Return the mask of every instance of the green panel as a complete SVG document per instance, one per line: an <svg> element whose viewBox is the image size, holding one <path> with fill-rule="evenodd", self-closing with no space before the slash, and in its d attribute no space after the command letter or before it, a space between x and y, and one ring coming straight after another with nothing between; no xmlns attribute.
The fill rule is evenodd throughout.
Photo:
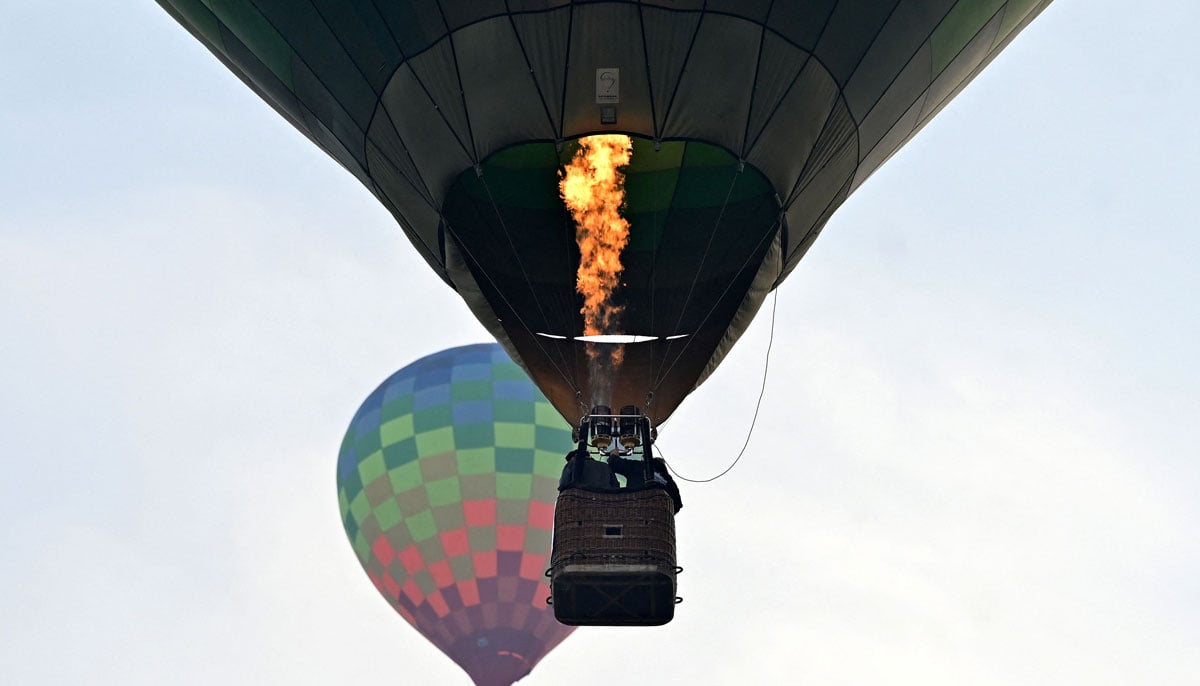
<svg viewBox="0 0 1200 686"><path fill-rule="evenodd" d="M569 436L571 431L561 416L550 403L540 401L535 404L535 411L534 420L536 425L544 427L556 427L562 429Z"/></svg>
<svg viewBox="0 0 1200 686"><path fill-rule="evenodd" d="M387 469L384 463L384 457L382 451L376 451L359 463L358 468L360 478L364 486L372 482L381 477L386 473Z"/></svg>
<svg viewBox="0 0 1200 686"><path fill-rule="evenodd" d="M418 487L423 483L423 479L418 462L411 462L400 467L390 470L388 474L394 491L398 493L404 492Z"/></svg>
<svg viewBox="0 0 1200 686"><path fill-rule="evenodd" d="M368 456L381 448L380 436L377 430L366 431L355 443L355 450L359 456Z"/></svg>
<svg viewBox="0 0 1200 686"><path fill-rule="evenodd" d="M528 449L500 447L496 449L496 471L502 473L508 473L529 474L533 472L534 462L534 456L532 451Z"/></svg>
<svg viewBox="0 0 1200 686"><path fill-rule="evenodd" d="M533 424L536 416L535 409L531 403L507 400L496 402L493 409L495 422L503 422L523 424Z"/></svg>
<svg viewBox="0 0 1200 686"><path fill-rule="evenodd" d="M411 414L413 411L414 399L412 395L403 395L389 401L382 406L381 411L381 420L385 422L395 418Z"/></svg>
<svg viewBox="0 0 1200 686"><path fill-rule="evenodd" d="M350 513L350 502L344 489L339 488L338 493L339 509L343 519Z"/></svg>
<svg viewBox="0 0 1200 686"><path fill-rule="evenodd" d="M531 497L532 485L532 474L515 474L497 473L496 478L496 497L503 499L516 499L527 500Z"/></svg>
<svg viewBox="0 0 1200 686"><path fill-rule="evenodd" d="M560 164L559 156L553 144L544 143L538 144L513 146L498 152L489 158L488 162L490 166L500 167L511 170L516 169L534 169L557 168Z"/></svg>
<svg viewBox="0 0 1200 686"><path fill-rule="evenodd" d="M437 532L436 526L432 512L426 510L415 515L412 515L405 519L405 523L415 542L419 542L427 540L435 536Z"/></svg>
<svg viewBox="0 0 1200 686"><path fill-rule="evenodd" d="M495 444L495 432L492 424L474 424L454 427L453 431L455 445L459 452L468 449L478 449L490 447Z"/></svg>
<svg viewBox="0 0 1200 686"><path fill-rule="evenodd" d="M628 176L626 180L626 195L627 219L632 215L640 215L655 212L664 212L670 209L679 174L679 168L672 168Z"/></svg>
<svg viewBox="0 0 1200 686"><path fill-rule="evenodd" d="M381 445L386 446L394 444L404 439L414 436L414 421L412 415L403 415L385 422L380 427Z"/></svg>
<svg viewBox="0 0 1200 686"><path fill-rule="evenodd" d="M1004 0L962 0L953 7L933 33L930 40L932 59L932 77L936 77L988 22L1004 4Z"/></svg>
<svg viewBox="0 0 1200 686"><path fill-rule="evenodd" d="M497 364L493 367L494 381L521 381L528 382L529 377L526 374L520 367L514 364ZM499 401L502 402L513 402L511 401Z"/></svg>
<svg viewBox="0 0 1200 686"><path fill-rule="evenodd" d="M360 491L353 500L350 505L350 511L356 522L361 525L371 511L369 500L365 492Z"/></svg>
<svg viewBox="0 0 1200 686"><path fill-rule="evenodd" d="M495 449L490 448L466 449L457 450L457 458L459 473L464 475L483 474L495 472Z"/></svg>
<svg viewBox="0 0 1200 686"><path fill-rule="evenodd" d="M564 453L570 450L573 446L570 432L559 428L555 428L540 426L535 426L535 446L544 450L551 449L562 450Z"/></svg>
<svg viewBox="0 0 1200 686"><path fill-rule="evenodd" d="M453 428L449 426L420 433L416 437L416 446L419 453L426 455L430 455L450 452L454 450L454 439Z"/></svg>
<svg viewBox="0 0 1200 686"><path fill-rule="evenodd" d="M496 422L495 427L496 438L495 443L497 447L521 448L532 449L536 446L534 425L508 422Z"/></svg>
<svg viewBox="0 0 1200 686"><path fill-rule="evenodd" d="M735 166L737 162L736 158L729 152L717 146L693 141L686 143L681 166L693 169L706 167L715 168L726 168Z"/></svg>
<svg viewBox="0 0 1200 686"><path fill-rule="evenodd" d="M538 475L557 478L561 475L562 470L565 465L565 452L561 454L556 452L541 450L536 450L534 454L534 463L533 472Z"/></svg>
<svg viewBox="0 0 1200 686"><path fill-rule="evenodd" d="M371 557L372 553L370 542L360 533L356 533L352 542L352 546L360 562L365 565Z"/></svg>
<svg viewBox="0 0 1200 686"><path fill-rule="evenodd" d="M427 483L425 487L429 497L429 502L431 506L447 505L461 501L461 496L458 477L452 477Z"/></svg>
<svg viewBox="0 0 1200 686"><path fill-rule="evenodd" d="M451 384L451 399L454 402L473 401L488 401L492 400L493 394L493 387L490 381L486 380L466 380L462 381L456 381Z"/></svg>
<svg viewBox="0 0 1200 686"><path fill-rule="evenodd" d="M386 501L372 511L380 527L385 533L400 523L404 518L397 502L394 499Z"/></svg>
<svg viewBox="0 0 1200 686"><path fill-rule="evenodd" d="M414 411L413 415L414 427L418 435L434 430L448 430L453 424L452 410L450 406L445 404ZM423 449L421 454L428 454Z"/></svg>
<svg viewBox="0 0 1200 686"><path fill-rule="evenodd" d="M654 141L640 137L633 137L633 153L627 173L627 178L641 174L665 170L677 169L681 164L687 144L682 141L664 141L659 145L659 149L655 150Z"/></svg>
<svg viewBox="0 0 1200 686"><path fill-rule="evenodd" d="M385 464L389 470L414 462L419 458L418 450L415 438L406 438L396 443L384 447L383 451Z"/></svg>

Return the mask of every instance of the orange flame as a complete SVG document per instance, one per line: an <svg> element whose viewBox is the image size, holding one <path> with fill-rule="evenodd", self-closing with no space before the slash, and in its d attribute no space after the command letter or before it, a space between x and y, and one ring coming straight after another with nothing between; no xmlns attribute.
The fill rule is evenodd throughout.
<svg viewBox="0 0 1200 686"><path fill-rule="evenodd" d="M559 184L560 193L576 224L576 238L581 255L577 276L576 290L583 296L584 336L619 333L613 329L617 326L621 309L611 303L611 295L619 283L622 270L621 253L629 240L629 224L619 213L625 201L624 183L625 176L621 169L629 164L632 154L632 140L625 135L595 135L579 139L580 149L566 168ZM595 383L619 365L623 357L623 346L611 346L606 365L596 345L588 344L587 351L593 363L592 378ZM602 371L597 365L609 368Z"/></svg>

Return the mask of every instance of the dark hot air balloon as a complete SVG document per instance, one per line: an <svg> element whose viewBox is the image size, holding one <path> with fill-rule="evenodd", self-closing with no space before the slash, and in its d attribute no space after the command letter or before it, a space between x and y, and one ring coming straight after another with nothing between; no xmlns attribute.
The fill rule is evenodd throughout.
<svg viewBox="0 0 1200 686"><path fill-rule="evenodd" d="M1046 0L670 0L571 2L563 0L310 0L158 0L165 8L274 108L363 182L394 215L420 254L527 371L563 416L574 423L594 404L639 406L657 425L715 369L756 313L766 295L795 268L839 204L935 115L1050 3ZM580 340L586 325L576 281L581 254L574 220L559 195L559 174L576 153L577 139L602 132L628 135L633 149L622 186L629 238L610 308L621 315L604 333L623 334L620 365L597 372L588 355L612 343Z"/></svg>

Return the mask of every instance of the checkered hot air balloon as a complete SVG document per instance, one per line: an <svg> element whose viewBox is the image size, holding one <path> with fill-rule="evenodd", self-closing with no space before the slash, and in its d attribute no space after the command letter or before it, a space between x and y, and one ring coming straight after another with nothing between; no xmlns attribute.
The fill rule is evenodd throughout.
<svg viewBox="0 0 1200 686"><path fill-rule="evenodd" d="M546 603L549 591L544 575L548 564L555 497L564 454L573 447L569 426L499 345L492 343L453 348L425 357L396 372L368 396L353 418L340 450L337 473L338 493L344 526L355 553L374 585L399 614L468 673L479 686L507 686L525 675L573 629L558 623Z"/></svg>

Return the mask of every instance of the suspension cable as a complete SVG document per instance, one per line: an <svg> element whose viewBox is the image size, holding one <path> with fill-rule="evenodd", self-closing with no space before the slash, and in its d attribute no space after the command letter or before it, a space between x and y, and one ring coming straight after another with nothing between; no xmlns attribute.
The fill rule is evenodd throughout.
<svg viewBox="0 0 1200 686"><path fill-rule="evenodd" d="M778 287L773 294L770 333L767 349L764 357L763 378L751 423L745 440L741 449L736 457L724 470L712 477L701 479L692 479L682 475L667 463L668 468L675 477L683 481L693 483L708 483L716 480L729 473L740 460L745 453L754 431L764 395L767 381L767 374L769 366L769 359L774 337L778 294ZM665 458L659 448L659 457Z"/></svg>

